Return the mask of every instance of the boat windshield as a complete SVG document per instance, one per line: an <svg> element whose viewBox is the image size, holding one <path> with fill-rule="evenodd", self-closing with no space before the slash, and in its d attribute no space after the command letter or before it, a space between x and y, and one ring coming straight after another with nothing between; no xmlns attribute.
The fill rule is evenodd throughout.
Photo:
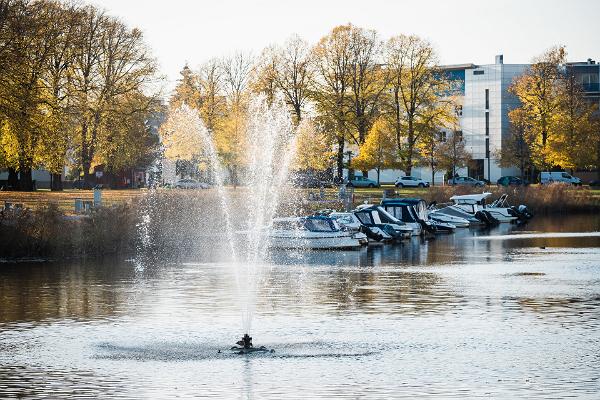
<svg viewBox="0 0 600 400"><path fill-rule="evenodd" d="M368 225L372 225L373 223L368 212L358 212L355 214L362 224Z"/></svg>
<svg viewBox="0 0 600 400"><path fill-rule="evenodd" d="M281 221L274 221L272 227L272 229L279 230L295 230L299 228L298 223L298 221L292 220L285 220Z"/></svg>
<svg viewBox="0 0 600 400"><path fill-rule="evenodd" d="M382 207L378 207L378 211L387 219L393 223L401 223L401 220L388 212L387 210Z"/></svg>
<svg viewBox="0 0 600 400"><path fill-rule="evenodd" d="M372 214L372 218L375 224L382 224L382 222L379 215L377 211L372 211L371 214Z"/></svg>
<svg viewBox="0 0 600 400"><path fill-rule="evenodd" d="M325 219L306 219L304 225L307 230L314 232L331 232L336 230L336 224L332 221Z"/></svg>
<svg viewBox="0 0 600 400"><path fill-rule="evenodd" d="M350 224L354 223L354 221L351 215L331 215L331 219L332 218L340 223L345 224Z"/></svg>

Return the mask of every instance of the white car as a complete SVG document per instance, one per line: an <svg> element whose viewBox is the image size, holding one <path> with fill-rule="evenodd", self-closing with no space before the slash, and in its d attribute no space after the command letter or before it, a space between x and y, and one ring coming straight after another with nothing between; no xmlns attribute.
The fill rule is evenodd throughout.
<svg viewBox="0 0 600 400"><path fill-rule="evenodd" d="M581 178L574 177L569 174L565 172L541 172L540 177L540 184L561 183L565 183L575 185L581 185L582 183Z"/></svg>
<svg viewBox="0 0 600 400"><path fill-rule="evenodd" d="M203 182L199 182L193 179L182 179L178 181L177 181L174 186L175 188L186 189L206 189L211 188L209 184Z"/></svg>
<svg viewBox="0 0 600 400"><path fill-rule="evenodd" d="M429 182L422 179L410 176L402 176L404 177L399 177L395 183L396 188L409 187L418 187L422 188L431 186Z"/></svg>

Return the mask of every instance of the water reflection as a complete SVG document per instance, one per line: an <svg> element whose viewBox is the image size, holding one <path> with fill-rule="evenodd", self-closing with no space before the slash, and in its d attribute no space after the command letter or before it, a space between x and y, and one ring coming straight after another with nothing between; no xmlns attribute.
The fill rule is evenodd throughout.
<svg viewBox="0 0 600 400"><path fill-rule="evenodd" d="M583 231L597 231L599 218L535 221L525 227L502 226L492 230L467 230L425 241L416 238L402 245L372 247L358 251L274 253L259 295L256 314L255 343L276 349L275 353L241 358L225 351L242 332L232 269L218 259L219 245L208 246L201 255L191 254L173 263L157 259L141 273L136 273L133 263L117 261L0 266L0 397L46 398L51 397L152 398L184 397L247 398L333 397L412 398L428 395L444 398L483 397L505 398L530 397L594 396L599 390L597 366L600 361L600 248L599 237L547 237L534 233L567 231L566 226ZM506 241L506 235L526 235Z"/></svg>

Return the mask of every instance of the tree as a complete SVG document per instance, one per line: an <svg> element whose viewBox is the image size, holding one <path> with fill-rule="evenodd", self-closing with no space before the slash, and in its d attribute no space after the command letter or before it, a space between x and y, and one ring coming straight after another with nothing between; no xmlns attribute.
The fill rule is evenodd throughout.
<svg viewBox="0 0 600 400"><path fill-rule="evenodd" d="M529 122L523 109L518 108L509 112L509 118L511 122L510 130L508 136L502 139L502 145L499 151L497 151L495 156L498 160L499 165L506 168L518 166L520 171L520 176L524 179L525 171L533 166L532 151L535 139L531 135L531 130L528 126Z"/></svg>
<svg viewBox="0 0 600 400"><path fill-rule="evenodd" d="M79 28L78 41L73 59L73 69L71 76L75 100L74 106L78 122L76 155L78 155L78 166L86 181L91 181L91 169L94 164L101 164L104 160L97 157L97 152L107 133L105 121L113 116L118 116L124 112L119 107L126 103L128 97L149 90L155 82L156 63L145 46L142 33L136 29L129 29L121 22L98 11L93 7L86 7ZM151 98L136 104L140 107L130 111L143 114L148 114L155 98Z"/></svg>
<svg viewBox="0 0 600 400"><path fill-rule="evenodd" d="M307 171L325 171L330 165L333 155L330 137L316 126L315 121L308 119L304 119L297 128L296 143L296 156L294 166L294 170Z"/></svg>
<svg viewBox="0 0 600 400"><path fill-rule="evenodd" d="M351 43L350 76L352 109L351 107L352 122L356 131L355 142L360 146L364 142L371 127L377 118L381 107L380 99L387 87L387 70L382 67L381 56L382 45L374 30L368 30L352 26L351 31Z"/></svg>
<svg viewBox="0 0 600 400"><path fill-rule="evenodd" d="M317 75L315 81L315 89L312 96L316 103L316 107L320 115L320 125L325 127L335 140L337 148L336 159L337 169L336 173L337 179L341 180L343 175L345 142L349 134L349 114L350 110L348 102L350 93L351 77L350 73L352 53L351 42L352 25L351 24L336 27L327 35L321 39L313 49L313 58Z"/></svg>
<svg viewBox="0 0 600 400"><path fill-rule="evenodd" d="M452 177L456 176L456 172L457 168L466 167L472 158L471 154L466 149L464 140L461 131L447 132L446 139L440 147L440 153L441 155L439 165L440 169L444 169L452 174Z"/></svg>
<svg viewBox="0 0 600 400"><path fill-rule="evenodd" d="M181 160L190 161L202 155L205 145L204 141L208 134L205 127L196 110L195 110L185 103L180 106L175 108L171 108L165 121L161 126L159 132L164 150L164 155L167 159L176 161Z"/></svg>
<svg viewBox="0 0 600 400"><path fill-rule="evenodd" d="M198 78L198 82L200 90L200 114L208 130L212 132L219 130L225 117L227 110L226 99L223 92L223 75L219 61L215 59L211 59L200 67Z"/></svg>
<svg viewBox="0 0 600 400"><path fill-rule="evenodd" d="M56 50L58 38L61 34L61 26L54 21L61 21L63 11L59 5L51 1L40 0L33 2L18 1L5 5L2 42L0 46L8 56L9 61L2 74L3 85L1 107L5 118L10 120L10 129L5 129L4 134L13 136L5 139L15 145L9 148L16 154L10 154L4 159L13 161L7 166L15 179L17 170L20 176L18 182L20 190L33 190L32 171L36 164L39 140L45 128L44 123L48 97L43 84L42 79L47 70L50 58Z"/></svg>
<svg viewBox="0 0 600 400"><path fill-rule="evenodd" d="M397 168L401 165L397 156L395 149L395 144L393 130L389 125L382 117L374 123L363 144L360 148L359 155L352 160L352 166L361 170L366 171L374 168L377 172L377 181L379 184L380 178L380 169Z"/></svg>
<svg viewBox="0 0 600 400"><path fill-rule="evenodd" d="M410 175L418 153L418 144L424 134L430 131L433 119L445 119L449 112L449 108L444 98L451 92L452 86L444 73L437 68L438 62L437 56L430 43L416 36L401 35L393 37L387 42L385 50L385 57L389 73L391 97L388 107L395 133L397 151L403 161L406 174Z"/></svg>
<svg viewBox="0 0 600 400"><path fill-rule="evenodd" d="M423 164L431 169L431 185L435 186L435 173L439 170L439 166L444 156L441 152L443 145L443 141L445 136L445 132L432 129L431 131L424 135L422 140L419 144L420 156Z"/></svg>
<svg viewBox="0 0 600 400"><path fill-rule="evenodd" d="M529 69L521 76L515 80L508 90L519 99L525 118L530 121L527 125L528 135L535 139L532 156L536 165L540 168L546 168L552 165L551 155L547 145L557 131L557 113L560 107L560 101L559 82L561 78L561 65L565 63L566 53L564 46L552 48L536 59Z"/></svg>
<svg viewBox="0 0 600 400"><path fill-rule="evenodd" d="M559 165L563 168L593 168L596 151L594 144L596 133L594 123L594 118L598 108L598 104L586 98L583 88L577 78L567 69L559 82L558 93L559 111L554 118L556 128L555 135L549 142L550 149L548 161L555 165Z"/></svg>
<svg viewBox="0 0 600 400"><path fill-rule="evenodd" d="M201 89L198 76L191 70L187 64L186 64L180 72L181 77L178 82L170 99L170 105L175 108L179 107L183 104L186 104L193 109L200 110L202 102L201 99Z"/></svg>

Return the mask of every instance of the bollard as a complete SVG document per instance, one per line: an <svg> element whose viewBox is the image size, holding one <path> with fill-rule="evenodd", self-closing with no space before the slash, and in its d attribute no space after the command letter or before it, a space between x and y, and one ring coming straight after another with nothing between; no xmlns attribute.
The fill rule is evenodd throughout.
<svg viewBox="0 0 600 400"><path fill-rule="evenodd" d="M102 191L99 189L95 188L94 190L93 188L93 205L96 209L96 207L101 207L102 199Z"/></svg>
<svg viewBox="0 0 600 400"><path fill-rule="evenodd" d="M83 210L83 200L81 199L75 199L75 212L77 213L81 213Z"/></svg>

